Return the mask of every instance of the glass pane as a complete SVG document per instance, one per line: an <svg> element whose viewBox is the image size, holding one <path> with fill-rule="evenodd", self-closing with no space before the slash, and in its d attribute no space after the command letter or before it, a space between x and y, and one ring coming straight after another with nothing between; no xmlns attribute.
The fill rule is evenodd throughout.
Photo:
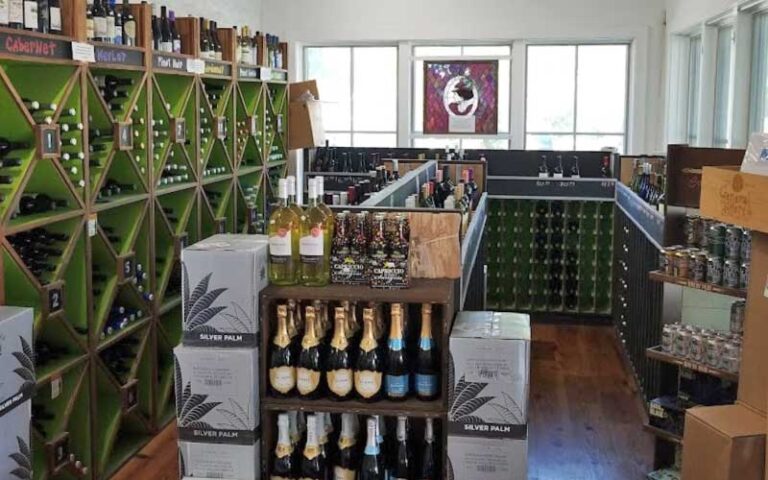
<svg viewBox="0 0 768 480"><path fill-rule="evenodd" d="M509 150L509 142L507 139L485 138L466 138L462 140L462 147L466 150L470 149L479 150Z"/></svg>
<svg viewBox="0 0 768 480"><path fill-rule="evenodd" d="M391 134L369 134L353 133L353 147L397 147L397 135L393 133Z"/></svg>
<svg viewBox="0 0 768 480"><path fill-rule="evenodd" d="M628 45L589 45L578 47L577 94L577 131L600 133L620 133L625 131L627 82L627 67Z"/></svg>
<svg viewBox="0 0 768 480"><path fill-rule="evenodd" d="M529 46L527 50L527 86L526 109L526 130L544 132L572 132L574 128L575 61L576 46Z"/></svg>
<svg viewBox="0 0 768 480"><path fill-rule="evenodd" d="M530 135L530 134L526 136L526 143L525 148L528 150L564 150L569 151L574 149L574 135Z"/></svg>
<svg viewBox="0 0 768 480"><path fill-rule="evenodd" d="M419 57L433 57L452 56L457 57L461 56L461 46L418 46L414 48L414 56Z"/></svg>
<svg viewBox="0 0 768 480"><path fill-rule="evenodd" d="M354 71L353 92L353 130L382 131L397 131L397 47L354 47L353 52L353 67Z"/></svg>
<svg viewBox="0 0 768 480"><path fill-rule="evenodd" d="M617 149L619 153L624 153L624 135L577 135L576 140L576 150L600 151L608 147L612 147Z"/></svg>
<svg viewBox="0 0 768 480"><path fill-rule="evenodd" d="M511 56L511 46L463 46L463 55L468 56L498 56L496 57Z"/></svg>
<svg viewBox="0 0 768 480"><path fill-rule="evenodd" d="M413 61L414 68L413 77L413 121L412 130L415 132L423 132L424 110L424 61Z"/></svg>
<svg viewBox="0 0 768 480"><path fill-rule="evenodd" d="M413 147L416 148L442 149L449 148L458 149L460 145L460 138L436 137L420 137L413 139Z"/></svg>
<svg viewBox="0 0 768 480"><path fill-rule="evenodd" d="M727 147L729 143L728 133L730 121L729 108L729 92L731 77L731 56L733 41L733 27L725 27L718 31L716 62L716 76L714 122L714 137L713 135L714 146L722 148Z"/></svg>
<svg viewBox="0 0 768 480"><path fill-rule="evenodd" d="M312 47L305 49L306 68L305 79L316 79L323 104L323 125L328 130L348 130L352 129L351 120L351 48Z"/></svg>
<svg viewBox="0 0 768 480"><path fill-rule="evenodd" d="M688 70L689 78L688 113L688 139L690 145L697 145L698 127L699 93L699 81L701 54L701 37L691 37L690 42L689 67Z"/></svg>
<svg viewBox="0 0 768 480"><path fill-rule="evenodd" d="M510 60L499 60L499 66L498 89L498 133L505 133L509 132L510 113L510 91L511 87L510 74Z"/></svg>
<svg viewBox="0 0 768 480"><path fill-rule="evenodd" d="M753 32L753 39L751 91L750 132L768 132L768 87L768 12L755 16Z"/></svg>
<svg viewBox="0 0 768 480"><path fill-rule="evenodd" d="M329 143L330 146L343 147L349 147L352 145L350 133L340 133L326 133L326 139Z"/></svg>

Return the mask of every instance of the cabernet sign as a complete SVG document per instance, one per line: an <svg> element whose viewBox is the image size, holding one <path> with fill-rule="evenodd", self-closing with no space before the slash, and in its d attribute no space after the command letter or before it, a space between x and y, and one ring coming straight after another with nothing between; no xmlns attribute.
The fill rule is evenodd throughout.
<svg viewBox="0 0 768 480"><path fill-rule="evenodd" d="M0 32L0 53L8 53L16 55L20 55L44 58L71 59L71 43L66 41L53 39L45 39L14 33Z"/></svg>

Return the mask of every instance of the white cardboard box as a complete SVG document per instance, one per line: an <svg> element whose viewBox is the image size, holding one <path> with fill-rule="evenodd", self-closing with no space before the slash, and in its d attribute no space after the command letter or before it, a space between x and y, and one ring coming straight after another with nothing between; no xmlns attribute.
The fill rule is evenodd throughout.
<svg viewBox="0 0 768 480"><path fill-rule="evenodd" d="M17 406L0 417L0 453L0 479L26 478L22 476L16 476L10 473L18 468L18 473L31 472L28 478L32 478L31 474L32 462L30 439L31 405L31 400Z"/></svg>
<svg viewBox="0 0 768 480"><path fill-rule="evenodd" d="M256 346L259 329L259 292L268 285L267 267L268 263L268 248L267 237L263 235L239 235L227 234L213 236L184 249L182 253L183 293L183 341L184 345L234 347Z"/></svg>
<svg viewBox="0 0 768 480"><path fill-rule="evenodd" d="M452 380L449 391L449 434L494 436L501 438L520 438L526 430L527 420L529 380L530 338L530 319L528 314L487 312L459 312L450 337L450 369L449 376Z"/></svg>
<svg viewBox="0 0 768 480"><path fill-rule="evenodd" d="M258 366L259 362L259 350L255 348L244 349L224 348L202 348L178 346L174 349L175 361L175 391L179 436L182 440L204 442L250 445L257 441L257 434L260 423L259 384Z"/></svg>
<svg viewBox="0 0 768 480"><path fill-rule="evenodd" d="M34 318L33 309L7 306L1 306L0 311L0 416L5 411L14 408L30 398L35 386L35 378L32 335Z"/></svg>
<svg viewBox="0 0 768 480"><path fill-rule="evenodd" d="M448 459L448 480L527 480L527 458L528 442L527 438L515 439L506 439L449 435L447 451Z"/></svg>
<svg viewBox="0 0 768 480"><path fill-rule="evenodd" d="M208 478L213 479L242 480L257 480L261 479L260 454L260 444L258 439L253 445L232 445L213 443L179 442L180 460L180 468L182 476L198 479Z"/></svg>

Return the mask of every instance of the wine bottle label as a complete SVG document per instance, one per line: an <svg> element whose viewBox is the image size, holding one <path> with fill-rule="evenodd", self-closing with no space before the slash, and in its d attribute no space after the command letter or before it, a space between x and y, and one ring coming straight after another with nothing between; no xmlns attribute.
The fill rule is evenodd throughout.
<svg viewBox="0 0 768 480"><path fill-rule="evenodd" d="M282 367L271 368L269 372L271 386L277 391L283 394L289 393L296 386L297 376L296 370L294 367L286 366L280 366Z"/></svg>
<svg viewBox="0 0 768 480"><path fill-rule="evenodd" d="M102 40L106 37L107 31L107 23L105 17L94 17L94 35L97 40Z"/></svg>
<svg viewBox="0 0 768 480"><path fill-rule="evenodd" d="M409 388L409 375L401 375L397 376L393 375L385 375L385 389L388 396L397 398L401 398L407 396Z"/></svg>
<svg viewBox="0 0 768 480"><path fill-rule="evenodd" d="M309 235L300 238L300 253L302 263L317 264L322 263L324 256L324 242L323 227L314 226Z"/></svg>
<svg viewBox="0 0 768 480"><path fill-rule="evenodd" d="M105 20L106 28L106 38L110 40L108 41L113 41L115 37L115 27L114 18L112 17L107 17L106 22Z"/></svg>
<svg viewBox="0 0 768 480"><path fill-rule="evenodd" d="M276 457L281 459L291 455L293 453L293 449L291 445L281 444L277 444L275 451L275 453Z"/></svg>
<svg viewBox="0 0 768 480"><path fill-rule="evenodd" d="M334 469L333 476L334 474L333 480L356 480L357 471L346 469L342 467L336 466Z"/></svg>
<svg viewBox="0 0 768 480"><path fill-rule="evenodd" d="M173 51L173 43L169 41L161 41L159 45L159 50L163 52L169 52L169 53Z"/></svg>
<svg viewBox="0 0 768 480"><path fill-rule="evenodd" d="M0 25L6 26L9 22L9 0L0 0Z"/></svg>
<svg viewBox="0 0 768 480"><path fill-rule="evenodd" d="M382 372L366 371L356 371L354 375L355 388L358 394L364 398L368 399L376 395L381 390L382 382Z"/></svg>
<svg viewBox="0 0 768 480"><path fill-rule="evenodd" d="M89 40L93 40L95 37L95 28L94 19L90 18L86 20L86 35Z"/></svg>
<svg viewBox="0 0 768 480"><path fill-rule="evenodd" d="M337 395L342 397L348 395L351 391L353 387L353 377L352 370L346 369L348 370L333 370L327 372L327 380L329 389Z"/></svg>
<svg viewBox="0 0 768 480"><path fill-rule="evenodd" d="M427 397L434 396L437 392L437 376L433 374L416 374L416 388L418 395Z"/></svg>
<svg viewBox="0 0 768 480"><path fill-rule="evenodd" d="M320 382L321 373L317 371L311 370L304 368L297 368L297 383L298 391L303 395L307 395L316 391Z"/></svg>
<svg viewBox="0 0 768 480"><path fill-rule="evenodd" d="M18 24L22 24L24 20L24 9L23 0L10 0L9 7L9 23Z"/></svg>
<svg viewBox="0 0 768 480"><path fill-rule="evenodd" d="M136 35L136 22L134 21L127 21L123 26L124 36L132 40L135 39Z"/></svg>
<svg viewBox="0 0 768 480"><path fill-rule="evenodd" d="M292 254L291 231L281 229L277 234L269 237L269 251L272 263L288 263Z"/></svg>
<svg viewBox="0 0 768 480"><path fill-rule="evenodd" d="M50 21L50 30L55 31L62 31L61 14L61 9L58 7L50 7L49 19Z"/></svg>
<svg viewBox="0 0 768 480"><path fill-rule="evenodd" d="M38 30L38 6L37 1L24 1L24 24L25 28L34 30Z"/></svg>

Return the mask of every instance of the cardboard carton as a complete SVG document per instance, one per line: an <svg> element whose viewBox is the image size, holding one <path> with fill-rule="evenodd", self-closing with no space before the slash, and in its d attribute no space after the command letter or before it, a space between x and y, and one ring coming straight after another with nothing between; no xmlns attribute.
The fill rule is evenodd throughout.
<svg viewBox="0 0 768 480"><path fill-rule="evenodd" d="M315 148L325 144L325 131L322 116L322 107L315 79L303 82L294 83L289 86L289 126L288 145L289 149ZM309 91L314 96L314 100L301 101L300 97Z"/></svg>
<svg viewBox="0 0 768 480"><path fill-rule="evenodd" d="M526 314L489 312L460 312L457 316L450 339L450 364L452 383L449 387L449 434L474 436L479 435L503 438L519 438L527 429L530 345L530 317Z"/></svg>
<svg viewBox="0 0 768 480"><path fill-rule="evenodd" d="M527 480L527 459L528 441L526 436L518 439L504 439L481 437L469 437L457 435L449 435L447 448L448 464L448 480L467 480L471 479L494 480Z"/></svg>
<svg viewBox="0 0 768 480"><path fill-rule="evenodd" d="M30 398L35 386L35 375L32 340L34 316L31 308L3 306L0 309L0 417L5 412L16 407Z"/></svg>
<svg viewBox="0 0 768 480"><path fill-rule="evenodd" d="M32 460L30 438L31 406L31 401L29 400L0 416L0 452L4 452L0 456L0 478L4 479L21 478L32 478L31 471ZM29 477L12 474L13 470L18 473L29 472Z"/></svg>
<svg viewBox="0 0 768 480"><path fill-rule="evenodd" d="M200 348L179 346L174 349L175 361L175 382L178 430L180 439L188 441L249 445L256 441L258 428L260 424L259 396L258 349Z"/></svg>
<svg viewBox="0 0 768 480"><path fill-rule="evenodd" d="M701 407L690 409L686 414L682 476L683 480L763 480L766 439L766 419L740 404L714 407Z"/></svg>
<svg viewBox="0 0 768 480"><path fill-rule="evenodd" d="M180 469L182 476L198 479L203 478L212 478L234 480L257 480L261 479L260 458L260 444L258 440L254 443L249 445L228 445L213 443L179 442L179 453Z"/></svg>
<svg viewBox="0 0 768 480"><path fill-rule="evenodd" d="M183 344L192 346L253 347L258 346L257 337L259 330L259 292L268 285L267 269L268 261L268 246L267 237L262 235L227 235L214 235L183 250L182 255L183 285Z"/></svg>

